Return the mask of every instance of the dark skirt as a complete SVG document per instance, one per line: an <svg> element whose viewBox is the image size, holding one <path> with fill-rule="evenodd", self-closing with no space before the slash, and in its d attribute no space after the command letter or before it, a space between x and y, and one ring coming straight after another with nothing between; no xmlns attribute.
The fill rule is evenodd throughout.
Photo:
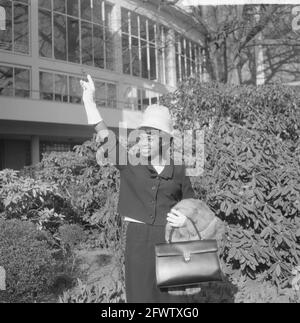
<svg viewBox="0 0 300 323"><path fill-rule="evenodd" d="M126 236L125 267L125 282L127 303L189 303L187 296L176 296L170 295L166 289L159 289L156 284L155 259L155 245L161 243L165 243L165 226L154 226L147 224L134 223L130 222L127 227Z"/></svg>

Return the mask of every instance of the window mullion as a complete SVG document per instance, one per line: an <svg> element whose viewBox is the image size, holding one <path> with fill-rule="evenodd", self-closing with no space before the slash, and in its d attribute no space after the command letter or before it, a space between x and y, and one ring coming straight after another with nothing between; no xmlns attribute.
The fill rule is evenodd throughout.
<svg viewBox="0 0 300 323"><path fill-rule="evenodd" d="M185 72L185 77L187 77L187 41L185 37L184 40L184 56Z"/></svg>
<svg viewBox="0 0 300 323"><path fill-rule="evenodd" d="M149 37L149 21L147 18L146 23L146 36L147 40L146 44L147 48L147 63L148 75L148 79L151 79L151 73L150 58L150 54Z"/></svg>
<svg viewBox="0 0 300 323"><path fill-rule="evenodd" d="M131 14L132 13L128 12L128 20L129 42L129 49L130 65L130 75L133 75L132 58L132 36L131 19Z"/></svg>
<svg viewBox="0 0 300 323"><path fill-rule="evenodd" d="M179 34L177 39L178 49L178 58L179 74L179 81L181 82L183 78L182 77L182 68L181 59L182 51L180 38Z"/></svg>
<svg viewBox="0 0 300 323"><path fill-rule="evenodd" d="M166 81L166 50L165 45L166 47L165 30L165 29L162 25L161 36L162 54L162 80L163 84L164 84L168 83Z"/></svg>
<svg viewBox="0 0 300 323"><path fill-rule="evenodd" d="M142 74L142 56L141 39L141 28L140 21L140 17L138 14L138 40L139 56L139 75L141 78Z"/></svg>
<svg viewBox="0 0 300 323"><path fill-rule="evenodd" d="M12 5L12 15L11 19L12 25L12 52L15 52L15 31L14 33L15 26L15 22L14 7L14 1L11 1Z"/></svg>
<svg viewBox="0 0 300 323"><path fill-rule="evenodd" d="M156 68L155 79L157 82L159 78L158 76L159 72L158 57L158 47L157 43L158 45L157 36L158 35L157 26L159 25L155 24L154 27L154 40L155 44L154 42L155 50L155 62Z"/></svg>
<svg viewBox="0 0 300 323"><path fill-rule="evenodd" d="M104 69L107 69L107 32L106 28L105 11L105 1L102 1L101 4L101 11L102 15L101 20L102 18L103 34L103 39L104 57ZM94 0L90 0L92 1Z"/></svg>

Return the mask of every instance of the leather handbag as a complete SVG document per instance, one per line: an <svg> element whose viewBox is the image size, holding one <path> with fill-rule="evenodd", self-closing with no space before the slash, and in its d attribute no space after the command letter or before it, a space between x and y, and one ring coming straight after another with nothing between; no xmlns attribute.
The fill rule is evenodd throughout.
<svg viewBox="0 0 300 323"><path fill-rule="evenodd" d="M223 279L218 252L218 245L216 240L202 240L199 232L194 222L190 219L199 237L199 241L191 241L171 243L175 228L172 229L170 235L169 243L155 245L156 261L156 274L157 286L160 288L167 288L182 287L198 285L205 282L222 281Z"/></svg>

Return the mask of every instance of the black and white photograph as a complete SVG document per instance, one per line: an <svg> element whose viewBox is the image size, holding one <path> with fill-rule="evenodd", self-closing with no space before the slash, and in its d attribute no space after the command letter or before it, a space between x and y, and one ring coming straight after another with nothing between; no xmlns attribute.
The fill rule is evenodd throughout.
<svg viewBox="0 0 300 323"><path fill-rule="evenodd" d="M143 318L200 318L204 304L300 303L300 0L0 0L0 304L50 304L81 303L96 304L98 319L115 318L131 320Z"/></svg>

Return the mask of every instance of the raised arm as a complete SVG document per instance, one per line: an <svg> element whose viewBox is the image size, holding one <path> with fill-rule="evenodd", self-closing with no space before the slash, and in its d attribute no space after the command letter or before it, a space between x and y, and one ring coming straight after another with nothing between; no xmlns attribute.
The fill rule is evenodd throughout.
<svg viewBox="0 0 300 323"><path fill-rule="evenodd" d="M109 134L108 128L99 111L96 104L95 97L95 85L93 80L91 76L87 74L87 82L82 80L81 79L80 83L83 89L83 101L87 116L89 126L90 125L94 125L95 129L97 133L97 140L101 142L105 140L105 138L107 138Z"/></svg>
<svg viewBox="0 0 300 323"><path fill-rule="evenodd" d="M112 133L108 128L99 111L96 104L95 97L95 85L93 80L91 76L87 75L87 81L80 80L80 83L83 89L83 101L86 112L89 125L94 125L95 129L97 133L97 142L104 142L107 138L112 139L109 147L108 148L108 153L115 152L116 159L110 161L116 166L119 170L125 169L126 165L121 165L119 158L120 154L120 150L126 153L126 149L120 143L118 137L112 136L114 137L109 137Z"/></svg>

